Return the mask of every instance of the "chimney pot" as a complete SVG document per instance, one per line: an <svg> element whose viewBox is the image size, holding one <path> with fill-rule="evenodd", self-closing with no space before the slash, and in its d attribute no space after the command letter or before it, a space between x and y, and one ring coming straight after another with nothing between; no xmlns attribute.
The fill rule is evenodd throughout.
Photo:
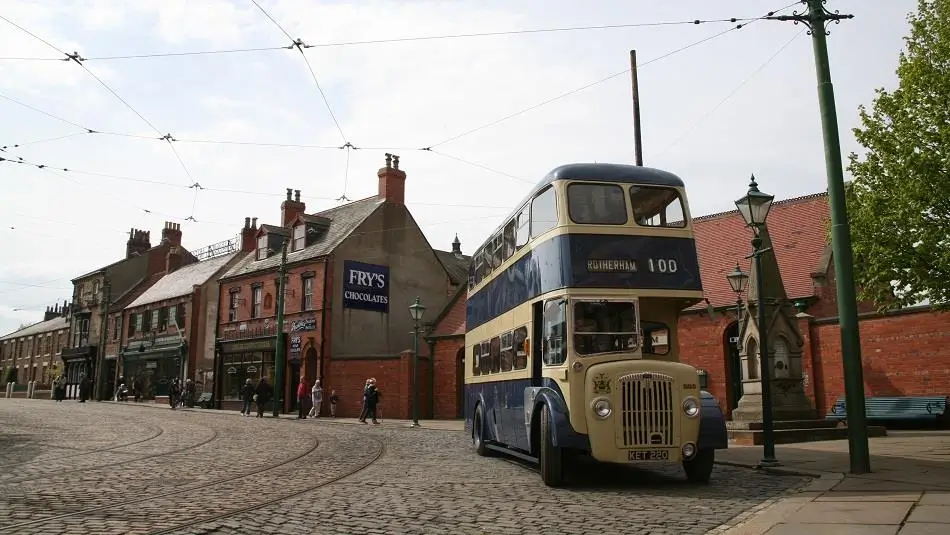
<svg viewBox="0 0 950 535"><path fill-rule="evenodd" d="M256 229L257 227L257 223L256 223L258 218L257 217L253 217L252 220L252 227L250 228Z"/></svg>
<svg viewBox="0 0 950 535"><path fill-rule="evenodd" d="M386 167L380 168L377 174L379 180L378 185L378 197L394 204L405 204L405 189L406 173L398 168L399 160L399 156L390 153L386 153Z"/></svg>
<svg viewBox="0 0 950 535"><path fill-rule="evenodd" d="M245 221L244 226L245 229L250 228L250 217L245 217Z"/></svg>
<svg viewBox="0 0 950 535"><path fill-rule="evenodd" d="M301 192L298 188L298 190L294 190L294 198L295 202L300 202L300 198Z"/></svg>
<svg viewBox="0 0 950 535"><path fill-rule="evenodd" d="M292 188L286 188L286 200L290 201L292 196Z"/></svg>

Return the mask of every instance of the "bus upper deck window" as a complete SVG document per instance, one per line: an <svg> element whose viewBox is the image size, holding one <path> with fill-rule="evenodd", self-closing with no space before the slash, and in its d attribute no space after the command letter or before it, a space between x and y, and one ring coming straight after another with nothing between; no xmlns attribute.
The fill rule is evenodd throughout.
<svg viewBox="0 0 950 535"><path fill-rule="evenodd" d="M684 228L685 224L684 208L679 194L675 189L662 187L632 186L630 190L630 195L635 221L642 226Z"/></svg>
<svg viewBox="0 0 950 535"><path fill-rule="evenodd" d="M596 184L574 183L568 186L567 190L569 215L572 221L579 224L616 225L627 224L627 213L623 190L620 186L611 184Z"/></svg>

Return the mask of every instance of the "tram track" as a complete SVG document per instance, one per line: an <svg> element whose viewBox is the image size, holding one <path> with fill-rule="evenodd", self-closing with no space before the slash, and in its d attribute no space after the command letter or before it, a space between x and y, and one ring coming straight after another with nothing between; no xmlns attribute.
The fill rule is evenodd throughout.
<svg viewBox="0 0 950 535"><path fill-rule="evenodd" d="M211 436L197 443L164 452L151 454L124 460L112 462L100 466L82 467L73 468L65 470L58 470L36 474L30 477L16 479L0 480L0 489L7 485L27 482L45 478L56 478L66 475L81 472L85 473L91 471L111 469L115 467L142 461L151 460L182 453L202 447L216 440L221 436L217 429L211 428L212 432Z"/></svg>
<svg viewBox="0 0 950 535"><path fill-rule="evenodd" d="M233 510L198 518L192 518L173 526L169 526L156 530L148 532L144 535L167 535L197 527L203 524L229 519L289 500L306 494L353 476L365 470L377 462L386 453L386 445L382 440L362 434L363 439L371 440L378 446L375 453L368 460L348 469L325 480L304 488L281 494L280 496Z"/></svg>
<svg viewBox="0 0 950 535"><path fill-rule="evenodd" d="M31 464L42 463L47 463L59 460L71 459L82 456L93 455L98 453L107 452L131 446L141 444L156 439L165 432L164 427L148 425L146 427L152 430L154 433L147 437L133 441L117 445L89 450L84 450L78 453L74 453L60 456L32 459L28 461L23 461L5 464L0 465L0 469L23 466Z"/></svg>
<svg viewBox="0 0 950 535"><path fill-rule="evenodd" d="M321 444L315 437L310 447L294 456L247 471L233 475L187 486L148 493L131 499L113 501L100 505L52 515L23 522L8 524L0 526L0 533L16 532L21 534L23 529L38 526L43 526L58 521L65 521L79 517L99 516L108 518L116 516L128 518L128 506L143 504L138 512L160 504L158 513L165 512L179 517L181 513L181 508L161 503L183 498L193 504L195 500L189 496L198 491L206 490L247 479L261 476L268 472L272 472L292 464L314 453ZM240 493L230 495L229 502L234 502L234 496L247 496L247 488L261 487L261 483L259 479L239 487ZM274 481L274 487L280 485L281 481ZM48 527L39 532L48 532Z"/></svg>

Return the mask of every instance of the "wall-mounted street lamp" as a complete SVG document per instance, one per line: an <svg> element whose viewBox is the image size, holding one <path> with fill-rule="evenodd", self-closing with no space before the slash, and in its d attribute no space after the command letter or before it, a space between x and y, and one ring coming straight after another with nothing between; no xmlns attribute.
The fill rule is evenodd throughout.
<svg viewBox="0 0 950 535"><path fill-rule="evenodd" d="M732 290L736 294L737 320L741 322L742 316L742 296L745 292L748 284L749 275L741 270L738 261L734 271L726 275L726 277Z"/></svg>
<svg viewBox="0 0 950 535"><path fill-rule="evenodd" d="M418 397L419 393L418 376L419 359L418 355L419 349L419 337L421 330L421 322L425 312L426 307L422 305L419 297L416 297L414 303L409 306L410 316L414 323L413 336L414 334L413 357L413 394L412 421L409 427L419 427L418 416Z"/></svg>
<svg viewBox="0 0 950 535"><path fill-rule="evenodd" d="M768 357L767 339L767 328L763 294L764 288L761 266L761 256L772 248L762 248L763 240L759 234L767 219L774 197L759 191L753 174L747 194L735 203L747 226L753 229L754 235L751 241L753 252L748 258L752 258L756 274L757 328L759 335L759 344L763 406L763 458L760 464L764 466L773 466L778 464L775 454L771 388L771 368Z"/></svg>

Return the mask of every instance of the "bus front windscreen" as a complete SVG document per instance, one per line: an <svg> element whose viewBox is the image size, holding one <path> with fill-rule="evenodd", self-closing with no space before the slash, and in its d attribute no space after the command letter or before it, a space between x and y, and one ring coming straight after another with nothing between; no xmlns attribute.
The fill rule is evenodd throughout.
<svg viewBox="0 0 950 535"><path fill-rule="evenodd" d="M631 301L583 300L573 302L573 341L574 351L580 356L617 352L627 352L635 350L638 345L638 339L636 311L636 303Z"/></svg>

